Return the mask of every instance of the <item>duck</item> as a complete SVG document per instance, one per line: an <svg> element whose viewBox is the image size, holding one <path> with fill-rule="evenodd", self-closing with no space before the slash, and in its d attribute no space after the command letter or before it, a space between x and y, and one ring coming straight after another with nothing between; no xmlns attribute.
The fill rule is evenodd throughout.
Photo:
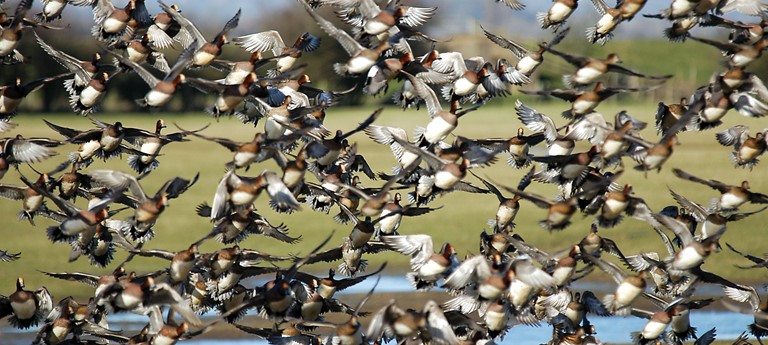
<svg viewBox="0 0 768 345"><path fill-rule="evenodd" d="M544 61L544 53L550 48L558 44L569 33L569 28L564 29L555 35L550 42L540 43L538 50L529 50L517 43L501 36L490 32L486 30L481 25L481 28L488 39L497 45L511 51L518 61L511 70L506 70L503 74L504 79L514 85L521 85L530 83L530 77L535 71ZM565 0L574 4L576 0Z"/></svg>
<svg viewBox="0 0 768 345"><path fill-rule="evenodd" d="M0 117L7 119L15 115L19 106L22 102L29 94L38 90L52 82L71 75L71 73L64 73L50 77L46 77L33 80L23 83L21 78L17 78L14 84L0 86ZM7 131L11 125L8 121L3 121L7 123L0 125L3 131Z"/></svg>
<svg viewBox="0 0 768 345"><path fill-rule="evenodd" d="M333 268L329 269L328 275L326 278L322 278L303 272L296 272L295 279L309 285L311 281L315 281L317 286L314 288L317 294L324 299L332 299L336 292L339 292L358 284L373 276L377 275L386 268L386 263L383 263L376 271L350 278L336 279L336 272Z"/></svg>
<svg viewBox="0 0 768 345"><path fill-rule="evenodd" d="M662 102L659 102L655 119L656 128L658 133L663 135L687 112L688 99L684 97L677 103L666 104ZM684 126L680 131L684 131L687 130L688 126Z"/></svg>
<svg viewBox="0 0 768 345"><path fill-rule="evenodd" d="M50 305L52 309L53 302L45 287L41 287L38 291L33 292L25 289L25 281L23 277L18 277L16 281L16 291L7 297L4 296L0 297L0 315L5 316L12 315L8 320L11 326L20 329L27 329L36 325L46 317L51 310L44 310L43 306Z"/></svg>
<svg viewBox="0 0 768 345"><path fill-rule="evenodd" d="M324 139L320 141L313 141L307 144L306 148L307 158L315 159L318 166L323 167L328 166L335 162L340 156L345 140L356 133L361 131L376 121L383 111L383 107L376 110L355 128L346 132L342 132L341 130L337 130L334 137L330 139Z"/></svg>
<svg viewBox="0 0 768 345"><path fill-rule="evenodd" d="M156 121L154 132L143 131L140 135L133 136L125 138L143 154L130 156L127 161L130 167L141 174L145 174L157 169L160 163L157 159L163 146L172 142L189 141L185 137L190 132L178 132L165 135L160 133L166 126L163 118ZM195 131L196 132L201 131L208 127L207 125Z"/></svg>
<svg viewBox="0 0 768 345"><path fill-rule="evenodd" d="M91 31L94 37L100 40L109 42L114 40L121 36L127 28L131 28L129 32L133 30L129 25L129 22L133 21L138 24L144 26L149 26L152 20L146 8L144 0L131 0L122 8L117 8L111 1L100 1L92 4L95 24ZM74 5L79 5L79 2L75 2Z"/></svg>
<svg viewBox="0 0 768 345"><path fill-rule="evenodd" d="M155 307L164 306L168 306L178 313L189 323L198 327L203 325L200 319L188 305L185 299L168 284L164 283L156 283L152 277L146 277L143 281L137 282L130 281L124 282L116 282L106 286L100 293L96 295L92 303L94 306L99 305L104 305L110 307L114 312L131 311L146 311Z"/></svg>
<svg viewBox="0 0 768 345"><path fill-rule="evenodd" d="M437 143L449 135L458 125L458 119L463 116L472 111L478 109L481 105L476 105L470 108L464 110L458 111L458 100L452 100L449 112L443 109L434 91L430 88L422 81L405 71L401 71L411 82L417 95L425 100L428 112L432 119L428 125L424 128L419 130L418 138L415 139L419 146L429 146Z"/></svg>
<svg viewBox="0 0 768 345"><path fill-rule="evenodd" d="M185 17L178 11L160 1L160 7L174 19L193 38L189 45L195 47L195 51L190 62L192 67L202 67L209 64L222 53L222 46L228 42L228 36L229 32L238 26L241 13L240 9L224 26L211 41L208 41L191 21Z"/></svg>
<svg viewBox="0 0 768 345"><path fill-rule="evenodd" d="M216 82L200 78L185 78L185 82L190 84L203 93L216 93L218 95L213 106L205 108L205 111L217 118L223 115L230 115L235 113L236 109L245 99L250 93L251 86L257 82L258 78L255 72L251 72L245 77L241 83L228 85L220 84ZM290 100L288 97L285 98Z"/></svg>
<svg viewBox="0 0 768 345"><path fill-rule="evenodd" d="M105 72L94 74L82 89L76 94L71 95L69 101L70 105L74 111L82 115L87 115L97 110L97 105L102 101L106 94L107 88L107 83L110 79L110 75Z"/></svg>
<svg viewBox="0 0 768 345"><path fill-rule="evenodd" d="M271 51L276 60L276 67L267 73L267 77L273 77L286 72L292 69L297 61L303 54L301 53L312 52L319 48L321 42L320 38L307 32L298 37L292 46L287 46L283 40L279 32L274 30L266 31L232 38L232 42L236 45L251 53Z"/></svg>
<svg viewBox="0 0 768 345"><path fill-rule="evenodd" d="M581 196L589 193L593 190L601 188L606 185L610 184L612 180L621 174L617 173L610 178L603 178L601 182L598 182L588 188L572 195L567 199L560 201L552 201L539 195L522 191L518 189L500 185L504 189L521 197L531 202L538 207L547 209L547 218L539 222L540 226L548 231L561 230L570 225L570 218L575 213L577 201Z"/></svg>
<svg viewBox="0 0 768 345"><path fill-rule="evenodd" d="M63 11L66 7L69 2L68 0L49 0L44 2L43 10L34 16L35 20L42 23L47 23L58 20L61 20Z"/></svg>
<svg viewBox="0 0 768 345"><path fill-rule="evenodd" d="M562 156L571 154L575 146L575 141L567 135L572 131L572 126L565 126L565 134L561 135L553 120L548 116L528 106L517 100L516 103L516 109L517 117L526 128L535 132L543 134L548 147L548 155L553 156Z"/></svg>
<svg viewBox="0 0 768 345"><path fill-rule="evenodd" d="M0 61L13 63L16 62L23 62L25 59L23 55L19 52L16 49L22 37L23 29L25 28L24 21L24 17L32 5L32 0L21 0L17 6L13 18L8 26L1 29L3 29L0 33Z"/></svg>
<svg viewBox="0 0 768 345"><path fill-rule="evenodd" d="M11 166L15 166L21 163L38 163L59 154L51 148L61 146L63 142L56 140L42 137L34 138L24 138L22 135L18 134L13 137L0 138L0 146L2 149L0 152L0 180Z"/></svg>
<svg viewBox="0 0 768 345"><path fill-rule="evenodd" d="M160 49L166 49L174 46L178 41L183 46L187 47L194 39L191 34L174 19L171 13L163 11L156 14L152 19L152 23L147 29L147 33L153 37L153 45ZM172 4L170 8L179 13L182 12L178 5Z"/></svg>
<svg viewBox="0 0 768 345"><path fill-rule="evenodd" d="M542 29L551 29L554 31L558 31L565 22L576 9L578 6L578 0L553 0L552 3L547 12L540 12L536 14L536 16L540 24Z"/></svg>
<svg viewBox="0 0 768 345"><path fill-rule="evenodd" d="M146 63L150 64L156 69L165 73L169 72L170 68L164 54L155 50L152 43L153 41L150 34L146 33L139 38L124 42L118 42L111 46L115 56L120 56L139 65ZM123 60L116 65L122 69L127 69ZM122 49L124 53L120 52Z"/></svg>
<svg viewBox="0 0 768 345"><path fill-rule="evenodd" d="M602 0L597 0L592 2L599 15L601 16L595 26L587 28L586 32L587 40L591 43L597 43L604 46L613 36L613 32L624 19L625 18L618 4L615 8L610 7Z"/></svg>
<svg viewBox="0 0 768 345"><path fill-rule="evenodd" d="M619 267L614 264L592 255L585 256L585 258L605 272L609 274L618 285L614 294L605 296L603 302L611 314L618 315L629 315L632 310L631 306L634 302L644 291L646 286L645 275L645 270L636 275L630 275L622 271Z"/></svg>
<svg viewBox="0 0 768 345"><path fill-rule="evenodd" d="M422 234L418 235L390 235L382 237L382 241L389 246L395 251L411 257L410 263L412 272L407 273L406 277L414 288L420 291L426 291L434 287L438 280L447 278L459 265L458 259L455 256L455 248L447 242L441 248L439 252L434 253L433 241L431 236Z"/></svg>
<svg viewBox="0 0 768 345"><path fill-rule="evenodd" d="M81 60L76 58L53 47L47 43L40 37L36 35L37 42L48 55L70 72L74 74L72 79L68 79L64 81L65 90L71 95L78 95L82 89L86 87L88 83L97 73L104 72L114 75L117 69L114 65L100 64L102 58L101 54L97 52L93 54L90 60Z"/></svg>
<svg viewBox="0 0 768 345"><path fill-rule="evenodd" d="M749 131L749 127L744 125L737 125L727 130L716 134L717 141L724 146L733 146L735 150L731 155L731 160L735 166L752 169L759 161L758 157L763 154L768 146L768 139L766 139L766 130L758 132L754 136L750 136Z"/></svg>
<svg viewBox="0 0 768 345"><path fill-rule="evenodd" d="M729 56L728 63L730 67L745 67L762 56L762 52L768 47L768 38L764 38L750 45L737 44L712 40L688 35L689 38L718 48L725 52Z"/></svg>
<svg viewBox="0 0 768 345"><path fill-rule="evenodd" d="M588 205L584 212L588 214L593 214L600 210L600 215L597 216L596 221L600 226L609 228L614 227L622 220L622 212L640 220L646 221L651 218L652 212L643 199L630 196L634 193L631 184L625 184L621 190L613 192L609 191L595 198L590 205Z"/></svg>
<svg viewBox="0 0 768 345"><path fill-rule="evenodd" d="M30 188L40 195L50 199L54 202L63 214L59 225L48 227L46 231L49 239L53 242L64 242L69 243L77 240L78 235L82 233L95 234L95 228L98 223L110 216L106 208L114 199L119 198L122 194L119 190L112 193L109 198L104 198L97 204L84 210L41 187L36 183L32 183L23 176L21 176L22 181Z"/></svg>
<svg viewBox="0 0 768 345"><path fill-rule="evenodd" d="M123 143L126 136L130 138L136 136L142 135L146 132L136 128L124 127L121 121L117 121L114 123L107 123L91 117L91 122L98 128L87 130L80 130L57 125L46 120L44 120L47 126L65 137L68 143L80 144L79 149L75 152L70 153L69 158L73 165L77 165L80 167L86 167L93 162L92 156L102 157L104 160L118 156L123 153L142 154L140 152Z"/></svg>
<svg viewBox="0 0 768 345"><path fill-rule="evenodd" d="M768 332L765 331L768 323L763 317L768 310L768 304L764 298L760 298L756 291L753 287L739 286L741 288L727 287L723 288L728 299L742 303L748 303L750 307L743 307L726 300L723 301L723 305L731 311L754 316L754 322L747 326L749 332L758 339L768 336Z"/></svg>
<svg viewBox="0 0 768 345"><path fill-rule="evenodd" d="M403 310L396 306L394 300L378 311L374 316L376 322L372 322L365 333L366 337L375 341L388 339L392 333L398 342L411 337L417 337L439 343L452 344L458 344L459 341L439 304L431 300L427 301L425 305L421 311L410 310Z"/></svg>
<svg viewBox="0 0 768 345"><path fill-rule="evenodd" d="M521 90L522 93L530 95L536 95L553 96L567 101L572 103L571 109L563 112L562 116L567 119L573 119L591 113L601 102L610 97L617 94L631 92L645 92L660 87L660 84L649 87L637 88L609 88L605 86L603 82L597 82L592 90L586 91L582 91L571 89L556 89L548 91L544 90L537 91Z"/></svg>
<svg viewBox="0 0 768 345"><path fill-rule="evenodd" d="M135 177L121 171L109 170L94 170L89 172L90 179L109 188L122 188L130 192L135 201L130 207L136 210L132 219L132 225L135 231L129 231L133 240L144 242L153 236L150 229L163 211L169 204L169 200L177 197L197 182L197 176L190 181L179 177L174 178L169 180L152 196L147 195L143 188Z"/></svg>
<svg viewBox="0 0 768 345"><path fill-rule="evenodd" d="M473 172L470 171L471 174L481 181L488 191L496 196L499 203L495 218L488 221L488 223L493 227L495 232L502 232L516 227L514 221L519 211L520 207L519 200L522 198L516 194L511 198L504 197L497 187L488 181L480 177ZM517 187L518 190L525 190L532 180L534 169L531 169L521 180Z"/></svg>
<svg viewBox="0 0 768 345"><path fill-rule="evenodd" d="M300 205L292 193L285 185L280 177L274 172L267 170L255 178L236 175L232 169L223 175L215 193L212 205L211 219L216 220L222 216L229 205L233 206L234 210L246 208L258 197L262 190L266 190L273 204L273 207L284 212L288 212L299 209Z"/></svg>
<svg viewBox="0 0 768 345"><path fill-rule="evenodd" d="M716 206L709 210L670 189L670 193L682 208L698 223L702 224L700 231L702 237L707 238L710 234L714 234L721 230L726 228L727 223L737 221L758 213L763 211L767 208L764 207L755 211L738 213L733 210L719 210ZM679 224L673 222L675 226ZM689 225L684 222L683 225Z"/></svg>
<svg viewBox="0 0 768 345"><path fill-rule="evenodd" d="M343 76L367 73L369 69L375 65L383 52L390 48L390 42L399 40L399 36L385 38L375 48L371 49L365 48L347 33L337 28L332 23L321 16L308 4L302 0L301 2L306 10L327 34L337 40L351 58L345 63L335 63L333 67L337 74Z"/></svg>
<svg viewBox="0 0 768 345"><path fill-rule="evenodd" d="M639 73L623 67L619 65L622 61L617 54L613 53L608 54L605 59L598 59L589 57L577 56L558 51L548 46L548 51L560 57L567 62L577 68L576 72L571 75L565 75L562 80L567 88L575 88L588 85L592 83L605 73L612 72L649 79L667 79L673 77L673 75L666 75L656 76Z"/></svg>
<svg viewBox="0 0 768 345"><path fill-rule="evenodd" d="M674 168L673 173L679 178L706 185L718 191L722 194L717 201L717 208L722 212L727 212L735 209L748 202L755 204L763 204L768 203L768 195L750 191L750 186L748 181L742 181L740 185L731 185L712 179L707 180L697 177L678 168Z"/></svg>

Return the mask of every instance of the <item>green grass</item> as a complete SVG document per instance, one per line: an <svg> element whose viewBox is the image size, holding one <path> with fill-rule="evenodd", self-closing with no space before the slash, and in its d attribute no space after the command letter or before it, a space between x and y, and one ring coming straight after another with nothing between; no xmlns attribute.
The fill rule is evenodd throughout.
<svg viewBox="0 0 768 345"><path fill-rule="evenodd" d="M216 185L224 171L224 164L232 158L231 153L217 144L194 138L188 142L171 144L163 149L160 167L141 182L148 194L153 194L167 179L177 176L190 178L199 171L200 181L178 199L174 199L155 225L157 236L144 247L179 250L208 233L213 225L209 221L194 214L195 204L211 201ZM729 160L730 149L720 146L711 132L683 133L673 155L660 173L652 172L646 176L629 168L635 164L627 157L624 161L628 168L618 182L633 184L636 192L655 211L673 203L666 186L700 203L707 204L718 193L705 186L679 180L671 174L671 167L679 167L698 176L717 179L734 184L749 178L753 190L768 192L768 181L762 177L768 167L763 162L752 171L733 167ZM57 298L68 295L87 296L93 293L78 283L58 281L45 276L39 271L79 271L101 274L110 272L117 263L106 269L91 268L84 257L74 263L68 263L69 247L63 244L50 244L43 230L53 222L42 218L37 219L37 227L16 221L15 214L21 207L20 202L0 200L0 213L4 218L0 248L22 253L22 259L12 263L0 263L3 279L0 283L0 293L11 293L15 276L24 276L30 288L45 284ZM479 253L479 232L488 228L485 222L495 214L497 203L495 196L455 193L438 199L428 206L443 208L421 217L405 219L399 231L403 234L430 234L437 245L449 241L457 248L460 257ZM275 214L268 209L266 195L256 201L257 209L272 222L288 224L292 236L302 235L303 241L295 245L287 245L270 238L252 236L240 246L276 254L304 254L335 230L332 245L338 245L352 227L334 223L330 216L307 209L292 215ZM227 118L217 122L201 114L158 114L96 114L103 121L121 121L127 126L151 129L158 117L164 118L171 132L175 121L188 130L212 123L204 134L249 141L256 130L263 130L261 123L256 129ZM537 222L545 217L545 211L524 200L515 231L531 243L547 251L563 249L577 242L588 233L592 217L574 216L574 223L564 231L550 233L540 228ZM502 106L488 106L463 118L455 134L471 137L509 137L521 126L509 101ZM661 241L647 224L628 217L617 228L601 230L601 235L615 240L626 254L633 254L642 251L663 251ZM765 240L762 231L768 216L760 213L730 226L723 239L744 251L760 255L764 252ZM62 115L21 114L15 119L20 125L11 135L58 137L41 120L45 118L54 123L80 129L91 128L88 120L70 114ZM704 268L738 281L761 282L766 278L765 270L738 270L733 264L746 264L745 260L726 250L708 259ZM394 160L388 148L377 145L361 134L352 137L375 170L389 172ZM404 112L395 108L387 108L376 124L411 128L429 122L425 110ZM341 108L329 110L326 124L329 128L349 130L371 113L371 108ZM505 166L506 153L495 166L474 172L509 186L516 185L524 172ZM652 126L655 104L630 104L622 106L632 115L652 123L644 135L650 140L658 140ZM408 269L408 258L392 253L366 256L374 264L387 260L392 273ZM544 103L531 101L526 104L550 115L558 122L564 122L558 115L567 105L561 102ZM168 266L163 260L136 258L127 269L142 272ZM761 129L755 119L747 119L734 112L727 115L721 131L739 122ZM106 163L97 160L89 169L115 169L130 171L125 161L114 160ZM50 168L60 163L75 146L71 145L61 150L61 155L38 165L38 169ZM558 192L554 186L534 183L529 190L551 197ZM607 104L598 108L609 119L620 109L617 105ZM265 169L277 169L271 163L252 166L247 175L257 175ZM200 248L203 253L219 249L221 245L211 240ZM16 172L9 172L1 183L20 184ZM329 264L318 264L308 268L319 272L328 270ZM382 185L382 181L363 180L363 187ZM120 252L115 261L119 262L126 254ZM754 210L756 206L746 205L743 210ZM30 175L30 169L22 167L23 172ZM468 180L480 184L472 176ZM577 150L587 148L583 143Z"/></svg>

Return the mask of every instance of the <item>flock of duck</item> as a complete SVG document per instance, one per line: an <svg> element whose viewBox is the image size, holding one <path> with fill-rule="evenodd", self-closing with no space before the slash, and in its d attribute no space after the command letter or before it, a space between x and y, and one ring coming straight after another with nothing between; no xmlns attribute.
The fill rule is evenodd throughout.
<svg viewBox="0 0 768 345"><path fill-rule="evenodd" d="M86 256L94 267L111 267L115 251L128 251L128 258L105 277L82 273L45 273L53 277L80 282L96 288L89 302L67 297L56 302L46 287L30 290L21 276L14 291L0 298L0 316L19 329L39 327L35 344L170 344L207 332L214 324L225 322L277 344L363 344L374 343L491 344L513 336L512 326L548 323L554 328L549 344L601 344L587 316L635 315L649 320L631 336L636 344L693 342L702 345L714 342L716 329L700 332L689 321L690 311L710 306L714 299L694 296L700 284L721 284L728 308L756 317L747 330L759 341L768 334L768 306L753 287L733 282L701 268L706 259L719 250L727 224L765 210L739 211L746 204L768 204L768 195L750 190L748 182L720 182L672 168L674 175L720 192L711 205L700 205L673 191L677 206L660 207L633 196L632 185L619 183L627 156L643 171L663 170L681 132L716 128L731 108L750 118L768 115L768 91L758 76L746 70L768 47L768 5L756 0L673 0L664 12L643 15L670 22L667 37L676 41L695 40L722 50L725 67L678 104L659 104L655 125L662 139L651 142L639 136L646 123L620 111L611 122L595 111L602 101L616 94L654 90L672 75L648 75L622 66L614 53L603 59L574 55L555 49L570 30L563 24L578 7L578 0L553 0L548 12L538 14L542 28L554 31L554 38L533 50L484 29L487 39L511 51L516 63L501 59L495 64L480 57L464 58L460 52L412 51L410 40L434 40L417 29L437 14L437 8L409 6L394 0L380 6L372 0L299 0L297 4L350 55L332 67L341 77L361 79L361 91L373 96L386 92L392 80L402 81L393 98L397 105L418 113L422 102L430 118L409 140L407 129L375 125L383 109L376 110L351 131L332 131L324 126L325 112L356 90L330 91L313 88L303 70L322 40L308 31L289 46L275 30L230 38L242 15L238 12L209 40L179 8L159 2L162 11L151 17L143 0L131 0L119 8L109 0L44 0L41 12L28 19L33 0L19 0L14 12L0 14L0 58L5 65L29 62L17 48L19 41L36 39L41 48L64 67L63 74L2 86L0 96L1 132L17 128L11 120L26 95L63 79L74 113L91 116L95 129L77 129L45 121L56 134L51 138L5 137L0 154L0 196L21 202L20 220L35 224L42 217L54 222L45 230L50 242L71 244L70 262ZM179 252L144 248L154 237L154 226L166 206L195 184L197 177L171 177L155 194L142 188L141 179L159 168L162 146L194 139L216 142L233 153L210 204L198 205L197 214L216 223L211 231ZM126 78L135 72L150 89L137 105L161 109L184 84L218 96L207 112L216 117L231 115L245 123L265 123L248 142L204 135L206 128L165 133L166 122L158 120L155 129L134 128L93 118L114 77ZM559 98L570 103L558 128L554 119L518 101L515 112L523 125L511 139L469 138L453 134L461 117L529 82L547 53L574 66L574 73L563 77L565 89L521 92ZM451 243L436 247L430 235L399 230L402 218L443 211L427 206L437 197L450 192L495 194L499 205L489 231L480 233L481 253L463 259ZM442 305L428 300L421 309L403 309L394 300L365 321L364 301L352 307L335 298L335 293L379 274L384 265L369 273L363 256L389 249L411 258L408 279L416 290L440 289L454 296ZM265 191L271 207L286 216L305 207L328 214L338 208L334 219L353 228L338 246L324 250L331 236L304 257L280 256L237 246L246 237L257 234L293 244L301 239L289 235L286 226L259 214L252 203ZM548 210L539 226L550 231L563 231L577 212L596 216L588 236L561 251L546 254L513 231L519 209L534 206ZM33 32L55 27L68 5L93 8L93 35L103 49L85 61L67 54ZM626 215L643 221L662 238L668 253L623 253L615 242L598 234L598 229L618 227ZM740 124L717 133L716 140L732 149L734 167L752 169L766 149L766 130L755 132ZM629 21L642 10L647 0L622 0L612 7L601 0L592 1L602 18L586 32L589 42L605 44L621 22ZM360 132L391 149L397 163L392 174L374 173L351 139ZM531 169L515 187L483 179L474 170L495 163L502 154L513 169ZM79 145L61 165L34 178L7 171L57 156L53 147ZM616 283L615 292L600 298L590 291L573 291L571 283L597 271L607 273ZM148 325L136 335L111 329L107 321L115 313L146 314ZM148 256L168 261L168 268L146 274L126 273L134 256ZM730 29L728 42L694 37L688 31L696 25ZM600 80L608 72L645 79L639 88L609 87ZM556 184L562 193L553 199L524 191L532 182ZM252 54L246 61L224 61L218 57L229 42ZM342 261L326 278L302 272L308 264ZM274 323L274 327L261 329L238 323L249 310ZM98 161L125 157L133 172L98 169ZM208 80L183 74L209 66L227 73L221 80ZM271 159L281 170L248 175L249 168ZM342 29L315 11L319 7L331 7L345 25ZM213 239L227 248L200 254L197 246ZM337 325L322 320L325 313L347 313L348 321ZM360 176L385 181L380 188L360 188ZM727 246L755 263L747 268L766 267L768 261ZM261 286L249 286L242 280L252 276L275 277ZM23 257L9 249L0 251L0 261L12 262ZM181 53L172 66L161 51L180 47ZM518 0L496 0L515 10L526 10ZM576 140L593 144L587 152L573 152ZM655 310L635 308L638 299L650 299ZM198 315L215 310L219 317L205 324ZM756 20L748 22L728 20L731 11ZM532 155L528 148L546 144L546 155ZM627 269L605 259L601 252L615 256ZM746 332L733 344L749 344ZM397 190L410 189L404 198Z"/></svg>

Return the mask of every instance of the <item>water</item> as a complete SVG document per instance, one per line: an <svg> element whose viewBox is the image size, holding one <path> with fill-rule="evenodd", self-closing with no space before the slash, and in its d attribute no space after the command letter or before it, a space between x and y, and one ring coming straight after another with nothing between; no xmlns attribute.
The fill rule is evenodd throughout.
<svg viewBox="0 0 768 345"><path fill-rule="evenodd" d="M697 329L697 334L701 334L717 326L717 339L722 340L736 339L753 320L752 316L726 311L690 311L691 322ZM630 343L630 333L641 329L647 320L635 317L605 317L589 316L590 321L597 329L597 337L607 343ZM505 339L499 344L530 344L546 342L551 336L551 327L543 323L540 327L516 326L509 330ZM110 324L113 329L122 329L125 334L136 334L146 323L146 316L125 313L109 315ZM0 345L18 345L31 343L37 330L19 330L11 328L4 319L0 325ZM408 283L403 276L382 276L374 291L382 293L403 293L412 291ZM243 333L244 339L193 339L182 342L184 344L209 345L243 344L266 345L266 341ZM590 290L600 295L610 292L616 287L611 284L595 283L576 283L573 287L574 291ZM344 290L340 295L349 294L364 294L371 290L376 282L371 278L357 285ZM702 295L722 295L722 290L715 286L705 285L696 290ZM216 319L216 313L209 313L202 317L204 322ZM249 285L263 284L263 281L252 280ZM233 328L233 332L242 332Z"/></svg>

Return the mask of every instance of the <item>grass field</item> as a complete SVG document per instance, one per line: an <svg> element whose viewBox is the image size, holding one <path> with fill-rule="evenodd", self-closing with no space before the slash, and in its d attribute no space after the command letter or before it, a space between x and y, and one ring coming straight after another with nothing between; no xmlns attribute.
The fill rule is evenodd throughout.
<svg viewBox="0 0 768 345"><path fill-rule="evenodd" d="M173 200L154 228L158 235L144 247L179 250L208 233L213 224L195 215L194 208L198 203L211 202L216 185L224 171L224 163L232 159L229 151L214 143L192 138L189 142L175 143L163 148L160 167L141 182L148 194L153 194L162 183L175 176L190 178L199 171L200 181L178 199ZM709 199L719 195L708 187L677 179L670 169L677 166L700 177L718 179L735 185L748 178L754 191L768 192L768 180L764 178L767 167L763 162L752 171L733 167L729 159L730 150L715 142L714 131L699 133L683 133L674 154L659 173L651 172L646 176L629 168L635 163L625 157L627 169L618 183L632 183L637 197L643 198L654 211L674 203L667 190L667 186L697 202L708 205ZM78 271L100 274L110 272L116 263L105 270L89 266L85 257L74 263L68 263L69 247L63 244L50 244L43 230L52 222L42 218L37 219L37 227L16 221L15 214L21 207L20 202L0 200L0 212L3 216L0 248L22 253L22 258L16 262L0 264L3 279L0 283L0 293L12 293L15 276L24 276L30 289L45 284L57 298L68 295L89 296L93 290L77 283L56 281L43 275L41 271ZM430 206L443 208L418 218L405 218L399 231L403 234L430 234L437 245L449 240L457 249L461 257L478 253L479 232L488 228L485 222L495 214L497 203L495 196L455 193L433 201ZM267 196L262 196L256 203L258 210L273 223L286 223L292 236L301 235L303 240L297 245L288 245L269 238L252 236L240 246L276 254L305 254L335 229L332 245L338 245L352 227L335 223L329 215L314 212L307 208L293 215L274 214L267 205ZM174 121L188 130L212 123L204 134L246 141L251 139L256 130L263 130L262 123L255 128L226 117L217 122L204 114L96 114L99 119L110 122L121 121L127 126L151 129L158 117L165 118L169 132L175 131ZM529 242L547 251L563 249L577 242L588 233L591 217L573 216L574 223L562 232L549 233L538 226L537 222L544 218L545 212L524 200L515 231ZM521 125L515 114L512 97L501 105L497 103L462 118L455 134L478 138L512 136ZM601 230L601 235L615 240L627 255L644 251L663 251L661 241L647 224L628 217L617 228ZM768 214L762 213L730 225L723 241L755 255L764 254L766 241L764 234ZM61 115L21 114L13 120L21 125L10 135L58 137L42 122L43 118L57 124L80 129L92 128L88 120L71 114ZM756 283L766 281L766 270L741 270L734 268L734 264L746 264L745 260L726 249L707 260L704 268L738 281ZM394 160L388 147L376 145L361 133L351 138L375 170L389 172ZM425 111L387 108L376 123L410 129L429 122ZM638 104L620 105L614 102L597 108L610 120L618 110L625 109L632 115L651 123L643 135L650 140L658 140L652 125L656 104ZM330 129L349 130L374 109L329 109L326 124ZM504 163L507 155L503 154L495 166L474 172L510 186L516 185L524 171L512 169ZM374 265L388 260L390 272L402 272L408 268L408 258L391 253L365 257ZM556 122L564 123L558 114L568 106L561 102L544 103L531 100L527 104L553 117ZM143 272L167 266L167 261L137 258L128 266L128 270ZM759 129L758 120L745 118L731 111L718 131L739 123ZM121 161L95 162L89 169L114 169L129 171L125 158ZM60 150L61 155L38 165L38 170L53 167L62 161L77 146L71 145ZM534 183L529 190L547 196L558 193L554 186ZM253 166L246 175L255 175L266 169L276 169L271 163ZM16 172L10 172L3 178L3 184L21 184ZM222 245L211 240L200 248L202 253L219 249ZM330 264L317 264L307 269L325 273ZM384 182L364 180L363 186L378 186ZM756 206L747 204L743 210L756 210ZM116 262L126 255L119 252ZM28 167L22 167L23 172L30 174ZM576 149L586 149L586 143ZM469 181L479 184L472 176Z"/></svg>

